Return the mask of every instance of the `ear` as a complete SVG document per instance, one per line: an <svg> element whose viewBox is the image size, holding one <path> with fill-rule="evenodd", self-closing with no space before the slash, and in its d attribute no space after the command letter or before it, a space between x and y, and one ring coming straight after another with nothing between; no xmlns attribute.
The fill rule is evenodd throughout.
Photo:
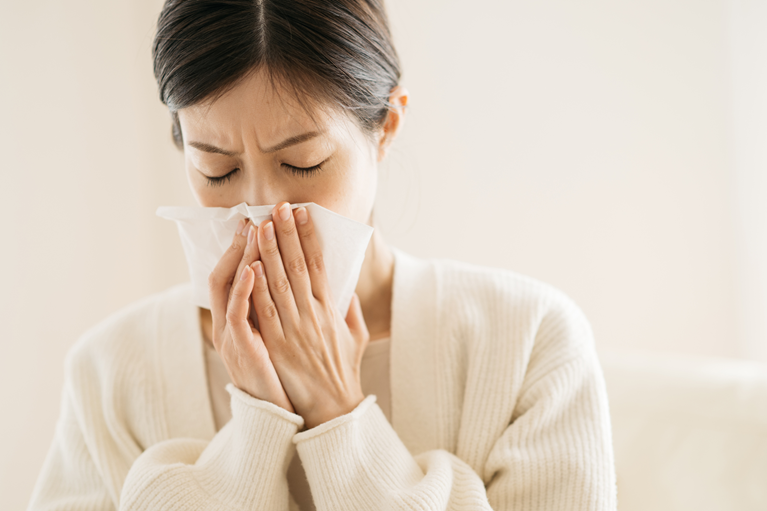
<svg viewBox="0 0 767 511"><path fill-rule="evenodd" d="M407 103L409 98L407 89L402 86L398 85L391 90L389 101L392 106L390 107L384 124L379 134L378 149L378 162L382 161L386 155L389 148L403 126Z"/></svg>

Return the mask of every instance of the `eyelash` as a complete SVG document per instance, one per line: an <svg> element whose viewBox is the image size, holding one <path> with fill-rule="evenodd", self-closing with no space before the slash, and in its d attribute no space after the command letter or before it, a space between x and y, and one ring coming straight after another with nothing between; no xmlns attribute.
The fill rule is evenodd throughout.
<svg viewBox="0 0 767 511"><path fill-rule="evenodd" d="M207 184L211 186L220 186L230 181L234 174L241 170L238 168L236 168L231 171L225 175L216 177L205 176L207 180Z"/></svg>
<svg viewBox="0 0 767 511"><path fill-rule="evenodd" d="M322 170L321 166L324 162L311 167L302 168L283 163L282 165L292 172L295 175L303 177L308 177L313 174Z"/></svg>
<svg viewBox="0 0 767 511"><path fill-rule="evenodd" d="M289 170L295 175L303 177L308 177L313 174L322 170L321 167L322 163L311 167L302 168L283 163L282 165ZM236 168L224 175L216 177L205 176L207 179L207 184L211 186L221 186L231 180L235 173L236 173L241 169Z"/></svg>

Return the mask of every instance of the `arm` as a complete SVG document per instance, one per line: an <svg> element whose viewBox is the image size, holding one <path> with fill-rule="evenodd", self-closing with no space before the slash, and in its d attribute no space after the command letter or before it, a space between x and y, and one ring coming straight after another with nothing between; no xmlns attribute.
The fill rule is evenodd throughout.
<svg viewBox="0 0 767 511"><path fill-rule="evenodd" d="M123 487L121 498L121 510L154 510L158 509L201 510L289 510L289 498L286 472L292 448L291 439L303 424L303 419L274 404L257 399L229 384L227 388L232 397L232 419L209 443L199 440L175 439L162 442L146 450L133 464Z"/></svg>
<svg viewBox="0 0 767 511"><path fill-rule="evenodd" d="M486 473L495 475L488 489L488 497L496 509L540 509L597 510L614 511L616 507L616 487L611 430L606 391L602 373L595 354L591 353L574 358L564 359L553 368L526 380L511 423L494 446L486 463Z"/></svg>
<svg viewBox="0 0 767 511"><path fill-rule="evenodd" d="M233 419L209 442L187 438L167 440L167 426L162 423L163 410L152 406L153 399L163 392L162 387L150 385L154 380L145 352L133 341L144 334L130 331L135 318L126 323L96 329L73 348L67 357L64 398L57 434L32 499L30 509L71 510L240 509L287 510L289 505L285 474L293 446L290 440L305 421L295 414L255 330L247 318L251 281L241 279L243 268L259 256L253 244L247 245L248 232L243 220L230 248L222 258L211 276L211 301L213 305L213 340L236 386L230 386ZM136 400L142 405L131 408Z"/></svg>
<svg viewBox="0 0 767 511"><path fill-rule="evenodd" d="M288 509L288 489L285 475L292 448L291 439L303 424L303 419L271 403L254 398L231 385L227 388L231 395L233 418L211 441L184 438L161 441L142 452L134 441L127 445L124 440L133 436L127 426L107 419L120 414L117 410L104 411L103 382L99 377L91 358L93 350L77 349L68 357L61 412L54 439L31 499L29 510L88 511L179 509L262 509L267 511ZM126 384L139 392L135 382Z"/></svg>
<svg viewBox="0 0 767 511"><path fill-rule="evenodd" d="M592 335L575 322L563 330L547 328L537 340L511 420L492 446L484 464L484 481L466 462L445 450L431 450L412 457L370 395L351 413L296 435L294 440L306 472L318 510L378 509L383 510L614 510L616 505L614 467L606 392L600 368L589 342L572 351L572 345ZM474 434L482 434L481 423L474 422Z"/></svg>
<svg viewBox="0 0 767 511"><path fill-rule="evenodd" d="M133 463L124 482L119 500L110 488L120 489L121 481L116 480L111 467L105 467L106 474L98 469L76 417L73 402L65 392L61 416L57 425L55 437L32 497L29 510L85 511L132 510L230 510L234 509L289 510L289 500L286 476L287 465L292 449L291 439L304 422L300 417L270 403L256 399L229 384L228 389L232 397L233 418L210 442L194 439L172 439L158 443L146 450ZM122 464L120 452L103 453L102 459L113 459L118 466Z"/></svg>
<svg viewBox="0 0 767 511"><path fill-rule="evenodd" d="M90 454L81 429L76 418L70 385L65 385L62 395L61 412L55 428L54 438L33 491L28 510L33 511L76 511L112 511L116 509L113 498L103 480Z"/></svg>
<svg viewBox="0 0 767 511"><path fill-rule="evenodd" d="M368 396L355 410L348 414L296 435L294 440L305 469L317 510L428 510L491 510L482 480L465 462L445 450L432 450L413 457L399 438L375 402L375 396Z"/></svg>

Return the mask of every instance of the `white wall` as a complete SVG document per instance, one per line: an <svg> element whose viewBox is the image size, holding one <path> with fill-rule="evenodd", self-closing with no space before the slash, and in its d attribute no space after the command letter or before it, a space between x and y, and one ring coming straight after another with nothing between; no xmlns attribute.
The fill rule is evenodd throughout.
<svg viewBox="0 0 767 511"><path fill-rule="evenodd" d="M742 354L758 360L767 361L767 29L767 0L731 0L731 14L732 96L733 100L731 133L733 165L733 200L736 219L736 260L738 299L738 331Z"/></svg>
<svg viewBox="0 0 767 511"><path fill-rule="evenodd" d="M447 257L518 270L557 285L577 300L592 321L600 349L661 351L767 360L765 309L767 305L767 226L764 137L767 45L760 29L767 21L764 0L648 0L627 2L543 0L527 2L424 0L389 0L390 11L411 97L411 111L403 137L383 170L377 215L390 242L417 255ZM153 216L157 205L191 204L178 155L170 141L167 114L157 98L151 70L150 45L160 0L17 2L0 0L0 96L4 101L0 124L2 250L0 254L0 316L6 335L0 365L0 395L4 419L0 424L0 494L9 510L24 507L51 439L61 390L63 356L81 332L122 305L187 278L183 257L173 226Z"/></svg>
<svg viewBox="0 0 767 511"><path fill-rule="evenodd" d="M476 0L468 12L464 2L436 0L428 2L400 2L392 8L412 99L412 115L392 175L417 172L413 210L419 213L412 226L392 227L391 239L421 255L442 255L515 269L555 284L573 296L592 320L600 347L682 351L725 356L743 356L735 334L731 184L727 132L728 86L727 20L723 2L649 0L641 2L582 1L500 2Z"/></svg>
<svg viewBox="0 0 767 511"><path fill-rule="evenodd" d="M0 137L2 250L0 254L0 319L3 329L3 355L0 359L0 402L3 408L0 428L0 508L24 509L51 439L58 411L65 352L84 330L117 308L185 277L183 257L173 226L166 225L152 214L158 203L182 203L189 198L179 156L171 146L166 112L157 99L149 55L153 27L161 2L154 0L87 1L73 0L66 2L5 2L0 6Z"/></svg>

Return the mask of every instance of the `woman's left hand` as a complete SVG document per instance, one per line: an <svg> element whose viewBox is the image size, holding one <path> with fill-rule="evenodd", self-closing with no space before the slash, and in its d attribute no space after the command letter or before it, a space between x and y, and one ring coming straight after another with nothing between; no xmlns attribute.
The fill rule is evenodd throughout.
<svg viewBox="0 0 767 511"><path fill-rule="evenodd" d="M273 220L263 221L258 231L258 242L261 261L254 263L255 281L253 287L253 303L258 319L260 333L284 388L297 413L304 418L307 428L311 428L352 411L364 398L360 381L360 367L362 356L369 339L358 297L354 295L345 319L339 314L331 296L319 243L307 210L302 207L293 211L288 203L280 203L274 207Z"/></svg>

